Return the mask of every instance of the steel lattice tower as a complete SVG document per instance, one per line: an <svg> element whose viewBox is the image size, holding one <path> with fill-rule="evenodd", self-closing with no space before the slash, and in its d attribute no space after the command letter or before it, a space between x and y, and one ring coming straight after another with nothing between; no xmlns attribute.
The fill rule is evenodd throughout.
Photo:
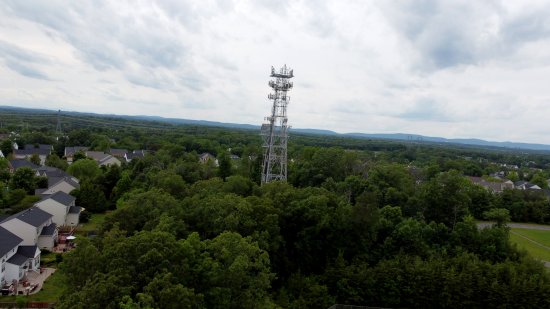
<svg viewBox="0 0 550 309"><path fill-rule="evenodd" d="M272 66L270 76L275 79L269 81L269 85L274 91L268 95L268 99L272 102L271 115L265 118L266 123L262 124L261 131L264 141L263 145L264 151L261 184L268 183L274 181L286 181L287 177L287 149L288 131L289 127L287 124L287 108L290 98L286 93L293 87L293 83L289 79L293 77L293 71L285 65L277 73Z"/></svg>
<svg viewBox="0 0 550 309"><path fill-rule="evenodd" d="M57 117L56 134L56 140L60 140L59 139L62 133L61 130L61 123L60 114L60 110L58 110Z"/></svg>

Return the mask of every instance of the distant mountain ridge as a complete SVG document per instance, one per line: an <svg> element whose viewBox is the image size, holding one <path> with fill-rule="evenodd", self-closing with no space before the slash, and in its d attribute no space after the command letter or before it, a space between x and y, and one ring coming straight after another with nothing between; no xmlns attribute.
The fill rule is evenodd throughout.
<svg viewBox="0 0 550 309"><path fill-rule="evenodd" d="M508 141L502 142L488 141L480 139L466 139L464 138L450 139L439 137L432 137L415 134L397 133L338 133L330 130L294 128L290 130L295 133L306 134L324 135L370 139L383 139L414 142L424 142L457 144L514 149L520 149L546 151L550 151L550 145L533 143L512 142ZM256 130L261 129L258 125L218 122L214 121L185 119L177 118L167 118L159 116L155 116L139 115L135 116L127 115L105 114L90 113L69 111L61 111L65 114L80 116L113 117L130 120L137 120L163 122L173 124L199 125ZM0 106L0 110L15 111L26 113L57 113L56 110L14 107L12 106Z"/></svg>

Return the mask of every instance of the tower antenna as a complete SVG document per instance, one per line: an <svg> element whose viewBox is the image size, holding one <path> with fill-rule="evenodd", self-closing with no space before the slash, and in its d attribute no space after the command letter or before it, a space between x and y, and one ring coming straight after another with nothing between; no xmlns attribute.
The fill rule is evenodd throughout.
<svg viewBox="0 0 550 309"><path fill-rule="evenodd" d="M56 133L56 137L58 137L55 139L59 140L59 136L60 137L62 133L61 132L61 123L60 114L60 110L58 110L57 117Z"/></svg>
<svg viewBox="0 0 550 309"><path fill-rule="evenodd" d="M264 151L261 181L262 185L273 181L287 181L287 151L288 129L290 128L287 124L288 120L287 115L287 108L290 98L286 93L293 88L293 84L290 80L293 76L293 71L285 65L278 72L272 67L270 76L275 79L270 80L268 84L274 91L268 95L268 99L272 102L271 112L270 116L265 117L265 121L261 128L261 134L263 137L263 145Z"/></svg>

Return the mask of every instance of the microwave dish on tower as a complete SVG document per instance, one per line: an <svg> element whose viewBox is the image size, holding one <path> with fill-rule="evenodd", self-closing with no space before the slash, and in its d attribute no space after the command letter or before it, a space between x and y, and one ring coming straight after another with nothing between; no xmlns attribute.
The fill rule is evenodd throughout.
<svg viewBox="0 0 550 309"><path fill-rule="evenodd" d="M262 185L274 181L287 181L287 152L288 130L287 106L291 98L286 93L293 88L293 83L289 80L294 77L293 71L285 65L277 71L272 66L270 75L273 79L267 84L274 90L267 97L272 103L270 116L265 117L265 121L261 128L261 134L263 138L263 146L264 150L261 180Z"/></svg>

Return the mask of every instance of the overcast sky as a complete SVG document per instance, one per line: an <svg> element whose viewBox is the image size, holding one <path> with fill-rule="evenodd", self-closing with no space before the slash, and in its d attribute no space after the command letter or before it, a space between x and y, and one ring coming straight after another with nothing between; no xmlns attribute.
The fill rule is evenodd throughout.
<svg viewBox="0 0 550 309"><path fill-rule="evenodd" d="M302 1L298 0L214 1L53 1L1 0L0 5L0 105L135 115L149 115L239 123L260 124L270 109L268 80L271 66L279 67L286 64L294 69L294 85L288 110L289 122L293 127L327 129L340 132L389 133L403 132L433 136L479 138L490 140L550 143L550 1Z"/></svg>

